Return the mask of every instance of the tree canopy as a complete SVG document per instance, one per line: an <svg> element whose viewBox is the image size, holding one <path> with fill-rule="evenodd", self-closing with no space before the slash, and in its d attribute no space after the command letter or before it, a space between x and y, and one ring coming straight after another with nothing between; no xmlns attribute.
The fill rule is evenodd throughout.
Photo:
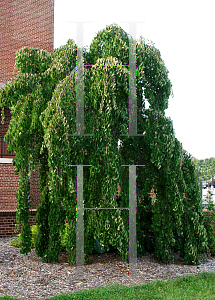
<svg viewBox="0 0 215 300"><path fill-rule="evenodd" d="M119 136L127 133L128 114L129 78L129 36L119 25L113 24L98 33L91 43L89 50L83 48L84 62L84 119L87 133L94 136L68 136L76 132L76 72L77 46L73 40L68 40L67 44L55 50L50 54L41 49L23 48L16 53L15 78L0 89L0 106L10 108L12 116L5 139L8 145L8 153L15 151L16 155L13 161L16 175L21 170L17 200L17 223L21 223L21 253L26 254L30 251L31 232L28 220L30 215L29 208L32 197L30 193L30 176L40 163L39 180L41 199L37 209L36 219L38 230L35 245L35 252L46 262L58 261L59 247L59 231L63 228L65 219L68 219L71 230L66 251L70 254L70 263L74 263L76 255L74 251L76 243L75 227L76 205L76 169L69 164L93 165L84 169L84 198L86 207L127 207L129 198L128 169L119 165L128 164L146 165L137 169L137 239L138 253L153 252L156 258L166 261L173 261L173 252L178 250L187 263L199 264L199 254L208 251L206 232L203 223L204 218L197 175L189 154L185 151L175 135L171 119L165 116L172 85L160 53L154 46L148 45L142 36L136 44L136 75L137 123L138 133L146 133L142 136ZM84 250L86 260L92 252L91 240L99 237L106 250L111 245L116 247L121 255L128 255L128 211L87 211L84 216ZM115 189L118 182L122 188L120 197L116 196ZM155 191L157 199L153 202L149 194L153 187ZM119 138L123 141L120 151L116 150ZM150 103L149 109L145 107L146 100ZM4 112L2 108L2 122L4 122Z"/></svg>

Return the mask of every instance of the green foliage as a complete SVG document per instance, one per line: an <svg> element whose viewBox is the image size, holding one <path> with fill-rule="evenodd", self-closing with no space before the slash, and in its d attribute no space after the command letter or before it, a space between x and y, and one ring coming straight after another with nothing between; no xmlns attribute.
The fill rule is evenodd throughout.
<svg viewBox="0 0 215 300"><path fill-rule="evenodd" d="M34 240L37 232L37 227L36 225L32 225L31 228L32 237L31 241L30 248L35 248ZM18 247L20 248L21 238L21 234L19 234L15 237L14 238L14 239L8 242L13 246Z"/></svg>
<svg viewBox="0 0 215 300"><path fill-rule="evenodd" d="M66 250L66 245L67 247L69 233L70 229L69 224L65 223L65 226L63 230L61 230L59 235L60 237L60 245L61 245L60 249L62 250ZM31 228L32 237L31 242L30 248L33 249L35 248L35 241L38 230L37 229L37 225L32 225ZM10 241L9 242L11 245L20 248L21 246L21 234L19 234Z"/></svg>
<svg viewBox="0 0 215 300"><path fill-rule="evenodd" d="M209 248L211 255L214 255L215 257L215 224L214 226L215 218L215 211L214 211L210 213L206 212L204 212L205 218L204 223L205 229L206 227L208 242Z"/></svg>
<svg viewBox="0 0 215 300"><path fill-rule="evenodd" d="M215 239L214 237L211 243L209 243L210 254L211 253L214 257L215 255ZM214 222L215 220L215 218L213 217Z"/></svg>
<svg viewBox="0 0 215 300"><path fill-rule="evenodd" d="M206 192L205 198L206 204L204 204L204 210L205 208L204 215L204 225L206 229L208 241L209 249L211 254L214 255L215 255L215 204L213 203L211 190L207 189L207 194Z"/></svg>
<svg viewBox="0 0 215 300"><path fill-rule="evenodd" d="M137 133L146 133L142 136L120 136L127 133L129 85L129 35L117 25L112 25L99 32L90 45L89 53L84 47L84 65L92 65L92 67L84 66L83 80L84 84L84 119L87 133L93 132L93 136L67 136L76 133L76 91L83 89L82 85L76 84L76 75L83 70L76 70L77 46L73 40L68 40L67 44L49 54L39 49L22 49L17 52L15 70L19 72L12 81L0 89L0 107L10 107L12 116L5 139L10 153L15 151L16 155L13 161L16 175L21 170L17 201L17 224L22 223L21 234L20 252L27 254L30 250L32 236L29 224L29 210L31 198L29 180L33 171L39 166L39 182L41 197L36 216L37 233L34 239L36 254L42 258L43 262L56 262L61 246L61 233L66 218L69 222L64 243L69 256L70 264L74 264L76 257L75 247L76 243L76 168L68 165L93 165L84 169L84 207L127 207L129 196L129 179L128 168L119 165L145 165L137 168L137 237L138 253L153 252L157 258L167 261L173 260L173 251L179 251L187 263L199 264L199 253L208 251L208 245L197 174L190 157L175 136L171 119L166 117L164 112L167 107L172 85L168 77L168 71L157 48L147 45L142 37L136 44L137 67L136 71L137 113ZM99 237L101 246L106 249L111 245L116 248L122 257L127 258L128 252L128 211L84 211L84 251L86 260L93 250L92 240ZM153 202L148 194L153 187L157 195ZM115 189L118 182L121 187L121 197L117 198ZM123 143L118 153L117 146L119 137ZM150 108L145 110L145 99L150 103ZM4 113L2 109L2 124L4 121Z"/></svg>
<svg viewBox="0 0 215 300"><path fill-rule="evenodd" d="M14 75L18 70L18 74L30 73L35 74L42 73L46 71L51 63L52 62L51 55L45 51L41 49L27 48L22 48L16 52L16 58L15 62Z"/></svg>
<svg viewBox="0 0 215 300"><path fill-rule="evenodd" d="M199 181L211 181L211 178L213 178L213 184L215 184L215 178L214 180L215 170L215 158L213 157L209 158L207 158L205 159L199 160L195 158L194 157L194 162L196 173L198 177Z"/></svg>

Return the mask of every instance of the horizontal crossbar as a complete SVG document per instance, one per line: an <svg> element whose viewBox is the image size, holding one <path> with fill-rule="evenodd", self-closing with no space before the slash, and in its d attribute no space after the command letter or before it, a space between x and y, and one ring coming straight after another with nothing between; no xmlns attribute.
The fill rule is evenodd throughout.
<svg viewBox="0 0 215 300"><path fill-rule="evenodd" d="M131 134L133 135L125 134L120 134L120 136L133 136L131 137L136 136L145 136L145 134ZM67 134L67 136L79 136L81 135L77 134L78 133L74 134ZM95 135L93 134L84 134L82 135L80 136L93 136Z"/></svg>
<svg viewBox="0 0 215 300"><path fill-rule="evenodd" d="M122 166L146 166L144 165L119 165ZM93 166L91 165L67 165L70 166Z"/></svg>
<svg viewBox="0 0 215 300"><path fill-rule="evenodd" d="M98 207L94 208L85 208L84 206L84 210L119 210L117 209L122 210L129 210L129 207L111 207L97 208Z"/></svg>

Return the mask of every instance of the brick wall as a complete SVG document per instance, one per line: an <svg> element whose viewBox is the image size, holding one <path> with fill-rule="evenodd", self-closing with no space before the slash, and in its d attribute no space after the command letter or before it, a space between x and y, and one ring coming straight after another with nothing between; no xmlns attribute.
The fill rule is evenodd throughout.
<svg viewBox="0 0 215 300"><path fill-rule="evenodd" d="M15 61L15 52L23 47L30 47L43 49L49 52L53 52L54 30L54 0L4 0L0 0L1 7L0 12L0 66L1 64L0 73L0 83L5 83L14 77L13 73Z"/></svg>
<svg viewBox="0 0 215 300"><path fill-rule="evenodd" d="M4 163L4 159L0 159L0 236L4 236L5 232L11 235L7 230L9 225L10 229L10 233L15 233L11 231L15 224L16 219L15 215L17 204L17 200L16 195L18 191L20 172L16 176L14 172L15 167L12 164L12 160L13 156L5 156L6 158L10 158L11 162L9 163ZM36 171L32 173L30 181L30 191L33 197L33 198L30 210L32 210L33 217L31 217L32 221L35 217L35 212L40 200L40 195L41 195L39 187L39 167L37 167ZM5 131L3 127L5 125L0 125L0 131ZM8 123L9 113L5 119L7 125ZM6 227L3 226L7 223Z"/></svg>
<svg viewBox="0 0 215 300"><path fill-rule="evenodd" d="M10 163L1 163L0 166L0 211L3 210L16 210L17 203L16 196L18 188L20 172L19 171L19 175L15 175L14 172L14 166Z"/></svg>
<svg viewBox="0 0 215 300"><path fill-rule="evenodd" d="M5 236L14 236L19 234L14 232L16 221L16 214L17 200L16 195L18 191L20 172L16 176L13 169L15 169L12 164L12 159L15 156L7 156L1 155L0 162L0 237ZM30 191L33 197L31 208L31 215L29 219L30 225L35 225L36 208L39 203L41 194L39 188L39 166L34 173L33 171L30 181ZM9 109L5 107L4 109L5 113L5 123L3 126L1 123L1 115L0 118L0 133L6 133L8 129L9 123L11 119L11 114ZM7 153L7 144L4 142L4 146L3 153L0 146L0 154L4 154ZM4 163L5 158L11 160L11 163ZM12 154L16 155L14 152Z"/></svg>
<svg viewBox="0 0 215 300"><path fill-rule="evenodd" d="M20 172L15 176L14 170L14 166L10 163L0 163L0 237L3 236L17 235L14 231L15 226L16 222L16 214L17 200L16 195L18 191ZM30 218L30 225L37 224L34 222L36 214L36 209L39 203L41 194L39 188L39 166L34 173L33 171L30 181L30 191L33 197L32 203L30 208L32 216Z"/></svg>
<svg viewBox="0 0 215 300"><path fill-rule="evenodd" d="M39 48L48 51L50 54L53 50L54 42L54 0L0 0L0 83L0 87L9 81L14 77L13 73L15 61L15 52L23 47L32 48ZM17 202L16 195L18 190L19 176L14 174L14 167L11 162L6 164L0 157L0 236L9 236L18 235L14 231L16 220L16 210ZM30 184L33 201L31 208L30 225L35 224L36 207L39 204L40 198L38 169L32 174ZM10 109L5 107L4 109L5 117L5 123L3 126L0 122L0 133L6 133L11 119ZM4 159L9 158L11 159L15 156L3 156ZM1 150L0 154L6 151L6 149ZM4 147L8 148L5 144Z"/></svg>
<svg viewBox="0 0 215 300"><path fill-rule="evenodd" d="M21 227L20 225L20 230L15 233L14 231L16 222L16 211L2 211L1 209L0 214L0 237L17 236L20 232L21 234ZM29 220L30 226L35 225L37 224L35 222L36 210L32 210L34 211L31 211L31 216L30 214Z"/></svg>
<svg viewBox="0 0 215 300"><path fill-rule="evenodd" d="M5 117L4 121L4 125L0 122L0 132L2 133L6 133L8 129L9 123L11 119L11 113L9 108L5 107L2 109L4 109L4 113ZM1 114L0 116L0 120L1 120ZM1 107L0 110L1 112ZM1 148L0 150L1 152Z"/></svg>

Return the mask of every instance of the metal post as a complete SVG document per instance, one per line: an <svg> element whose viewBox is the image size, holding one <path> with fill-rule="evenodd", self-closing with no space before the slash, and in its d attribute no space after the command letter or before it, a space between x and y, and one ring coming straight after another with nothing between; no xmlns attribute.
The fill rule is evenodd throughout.
<svg viewBox="0 0 215 300"><path fill-rule="evenodd" d="M77 206L76 211L77 209L76 216L77 216L76 221L76 273L77 277L83 278L84 255L84 234L83 213L83 165L78 165L77 168Z"/></svg>
<svg viewBox="0 0 215 300"><path fill-rule="evenodd" d="M136 185L136 166L145 166L143 165L120 165L123 166L129 166L129 207L97 208L84 208L83 201L83 166L92 166L90 165L69 165L72 166L77 166L77 203L76 234L76 277L84 279L84 219L83 221L84 210L103 210L112 209L112 210L121 209L122 210L129 209L129 256L128 254L129 260L129 276L133 278L135 277L136 266L137 260L137 252L136 229L136 220L137 208Z"/></svg>
<svg viewBox="0 0 215 300"><path fill-rule="evenodd" d="M68 134L68 136L74 135L79 136L85 136L83 135L93 136L93 134L84 134L84 106L83 83L83 22L76 22L78 25L77 37L78 41L77 62L77 69L76 104L76 134ZM85 209L83 205L83 165L77 165L77 213L76 226L77 224L76 233L76 265L77 275L83 277L84 253L84 235L83 214ZM137 211L136 196L136 165L129 166L129 231L130 235L129 244L129 258L131 270L131 274L134 275L134 264L136 263L137 255L136 232L136 215ZM131 38L129 41L129 136L142 136L145 134L137 134L137 117L136 82L136 39ZM130 30L130 34L136 37L136 22L129 22ZM126 136L128 134L120 134Z"/></svg>
<svg viewBox="0 0 215 300"><path fill-rule="evenodd" d="M129 168L129 276L134 277L135 275L135 270L137 259L137 249L136 230L136 217L137 209L136 182L136 166L134 165L130 165Z"/></svg>
<svg viewBox="0 0 215 300"><path fill-rule="evenodd" d="M136 89L136 23L130 23L129 26L130 35L134 38L134 41L131 37L129 40L129 135L133 136L137 134L137 110Z"/></svg>
<svg viewBox="0 0 215 300"><path fill-rule="evenodd" d="M77 52L77 75L76 96L76 122L76 127L77 135L82 136L84 135L84 103L83 82L83 69L84 71L83 64L83 23L80 23L76 26L78 26L77 35L77 43L78 47Z"/></svg>
<svg viewBox="0 0 215 300"><path fill-rule="evenodd" d="M84 134L84 88L83 75L84 71L83 54L83 24L88 23L92 23L90 22L68 22L71 23L76 23L77 25L77 64L76 68L77 72L77 76L76 95L76 133L74 134L68 134L68 136L93 136L93 134Z"/></svg>
<svg viewBox="0 0 215 300"><path fill-rule="evenodd" d="M200 186L201 196L201 200L202 198L202 181L200 181Z"/></svg>
<svg viewBox="0 0 215 300"><path fill-rule="evenodd" d="M5 134L1 133L1 159L3 156L3 141L4 135Z"/></svg>

